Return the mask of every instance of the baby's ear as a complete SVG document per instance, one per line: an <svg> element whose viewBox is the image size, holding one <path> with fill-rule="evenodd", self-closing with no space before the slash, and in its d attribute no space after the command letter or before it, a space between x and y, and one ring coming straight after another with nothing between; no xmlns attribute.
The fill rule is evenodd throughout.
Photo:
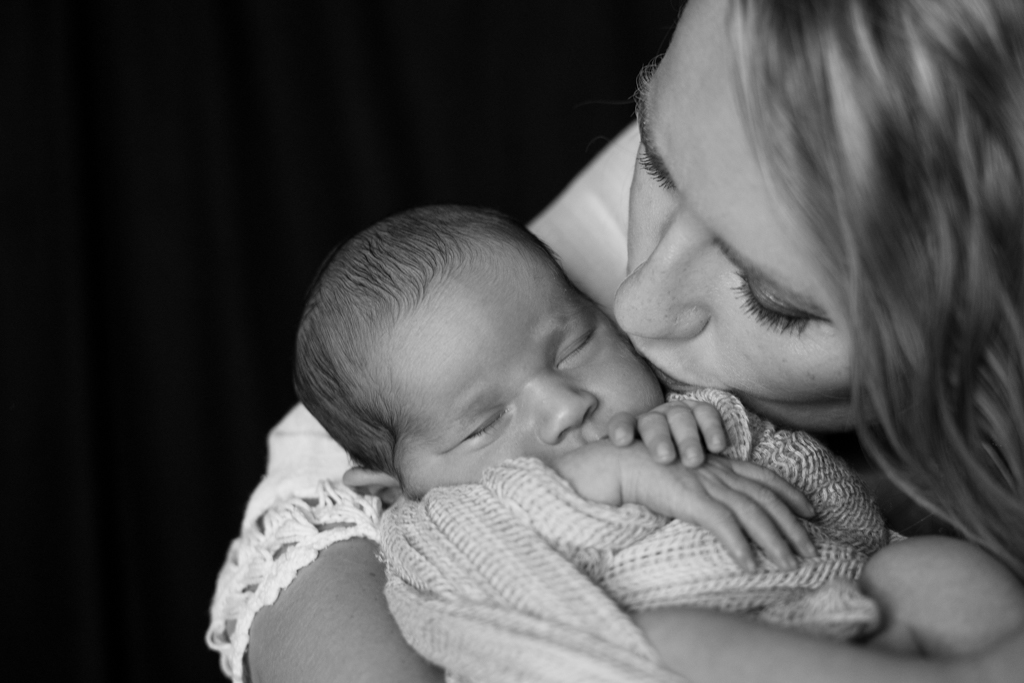
<svg viewBox="0 0 1024 683"><path fill-rule="evenodd" d="M356 467L348 470L343 476L342 480L345 485L362 495L371 495L379 497L385 506L391 505L401 494L399 482L392 476L382 472Z"/></svg>

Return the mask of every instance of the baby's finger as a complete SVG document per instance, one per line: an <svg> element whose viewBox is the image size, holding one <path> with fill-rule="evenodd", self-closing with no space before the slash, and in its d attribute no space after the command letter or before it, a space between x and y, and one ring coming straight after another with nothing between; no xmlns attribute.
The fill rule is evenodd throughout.
<svg viewBox="0 0 1024 683"><path fill-rule="evenodd" d="M691 509L685 514L672 515L673 517L689 521L712 533L740 568L748 573L756 571L757 567L753 551L742 523L728 507L708 497L706 501L692 501L700 503L699 509Z"/></svg>
<svg viewBox="0 0 1024 683"><path fill-rule="evenodd" d="M723 546L739 567L745 571L752 572L757 568L748 534L744 533L744 525L734 514L730 508L706 494L692 491L687 496L680 496L673 490L672 503L660 509L650 508L654 511L669 517L682 520L696 525L712 533Z"/></svg>
<svg viewBox="0 0 1024 683"><path fill-rule="evenodd" d="M754 571L756 567L752 548L740 524L729 508L707 494L702 478L714 479L714 475L697 476L701 470L690 470L680 466L665 468L655 465L651 459L641 459L639 465L620 469L620 490L622 503L638 503L661 515L697 525L709 531L716 537L739 566L747 571ZM718 483L719 488L726 488L722 484Z"/></svg>
<svg viewBox="0 0 1024 683"><path fill-rule="evenodd" d="M643 442L655 462L666 464L673 462L676 458L676 448L672 439L672 434L666 416L658 412L649 412L640 415L637 419L637 429Z"/></svg>
<svg viewBox="0 0 1024 683"><path fill-rule="evenodd" d="M794 570L798 565L788 541L763 507L742 492L736 490L720 482L705 481L705 488L710 496L727 507L736 518L739 524L748 537L763 550L768 559L781 569Z"/></svg>
<svg viewBox="0 0 1024 683"><path fill-rule="evenodd" d="M723 478L723 482L734 490L746 496L763 510L786 539L791 547L804 557L810 558L815 556L816 551L808 533L788 505L779 498L774 491L751 480L743 477L733 475Z"/></svg>
<svg viewBox="0 0 1024 683"><path fill-rule="evenodd" d="M757 482L770 489L794 511L801 516L809 519L814 517L816 513L813 507L804 494L792 484L771 470L750 462L727 460L728 468L738 475L750 480Z"/></svg>
<svg viewBox="0 0 1024 683"><path fill-rule="evenodd" d="M633 414L623 412L615 415L610 419L607 427L609 440L615 445L621 447L630 445L634 441L636 430L636 418Z"/></svg>
<svg viewBox="0 0 1024 683"><path fill-rule="evenodd" d="M698 426L708 451L712 453L720 453L729 445L721 414L713 405L703 402L696 402L691 407Z"/></svg>
<svg viewBox="0 0 1024 683"><path fill-rule="evenodd" d="M683 465L689 468L700 466L704 461L704 451L701 441L701 436L698 423L693 411L687 405L672 405L665 410L668 423L671 429L671 434Z"/></svg>

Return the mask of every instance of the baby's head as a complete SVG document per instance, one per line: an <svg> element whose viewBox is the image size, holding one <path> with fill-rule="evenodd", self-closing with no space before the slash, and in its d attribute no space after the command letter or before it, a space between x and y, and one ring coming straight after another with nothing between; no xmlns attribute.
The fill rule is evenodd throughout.
<svg viewBox="0 0 1024 683"><path fill-rule="evenodd" d="M295 385L302 402L375 482L400 484L407 494L418 497L434 486L476 482L484 468L513 457L533 456L549 462L584 443L604 437L607 420L618 411L645 411L663 400L658 381L603 312L569 282L548 249L528 231L495 211L452 206L418 208L383 220L334 250L318 274L306 303L297 338Z"/></svg>

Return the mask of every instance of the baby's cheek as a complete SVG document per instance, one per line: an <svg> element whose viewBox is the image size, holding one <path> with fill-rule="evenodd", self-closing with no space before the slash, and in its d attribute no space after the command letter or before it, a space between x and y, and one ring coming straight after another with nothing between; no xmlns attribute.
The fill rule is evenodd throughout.
<svg viewBox="0 0 1024 683"><path fill-rule="evenodd" d="M618 384L618 401L621 406L620 411L638 413L652 409L664 402L664 396L660 384L657 379L644 362L631 354L630 362L622 371Z"/></svg>

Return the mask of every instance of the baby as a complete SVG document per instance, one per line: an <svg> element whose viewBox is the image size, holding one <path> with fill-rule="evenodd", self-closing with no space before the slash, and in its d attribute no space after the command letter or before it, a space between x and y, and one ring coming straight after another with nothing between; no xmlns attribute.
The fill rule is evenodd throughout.
<svg viewBox="0 0 1024 683"><path fill-rule="evenodd" d="M437 486L479 482L483 469L513 457L536 457L569 478L574 471L589 480L574 480L592 499L606 493L592 458L581 458L578 448L608 435L617 446L629 446L636 422L656 461L667 462L675 457L677 443L685 460L700 460L702 428L709 451L719 452L727 445L717 411L701 403L666 403L656 377L606 315L570 283L547 248L530 233L497 213L456 207L418 209L388 219L341 246L327 260L311 291L298 336L295 385L302 401L363 469L349 473L346 483L389 500L400 487L412 499ZM806 533L790 516L777 515L792 544L813 555ZM775 486L775 491L797 509L808 505L791 488ZM771 544L755 518L744 531L767 548ZM794 562L783 552L774 552L771 559L785 566Z"/></svg>
<svg viewBox="0 0 1024 683"><path fill-rule="evenodd" d="M602 311L569 282L546 247L524 229L495 212L454 207L414 209L377 224L334 251L317 277L304 312L297 340L296 385L301 400L360 466L345 482L390 500L399 488L406 496L385 515L381 547L388 562L388 602L407 639L426 657L466 679L603 679L667 680L655 653L626 613L681 604L742 612L764 620L841 638L866 637L878 631L878 606L854 585L870 555L885 546L890 538L872 504L849 470L806 434L775 430L723 392L704 391L667 404L654 374ZM701 438L711 452L724 452L728 434L730 466L709 462L730 475L771 482L745 464L749 460L783 474L809 498L819 514L815 524L780 526L804 559L759 554L755 564L741 571L708 531L665 518L630 503L637 477L671 478L659 461L701 459ZM772 487L797 510L805 503L780 486ZM907 632L891 615L882 634Z"/></svg>

